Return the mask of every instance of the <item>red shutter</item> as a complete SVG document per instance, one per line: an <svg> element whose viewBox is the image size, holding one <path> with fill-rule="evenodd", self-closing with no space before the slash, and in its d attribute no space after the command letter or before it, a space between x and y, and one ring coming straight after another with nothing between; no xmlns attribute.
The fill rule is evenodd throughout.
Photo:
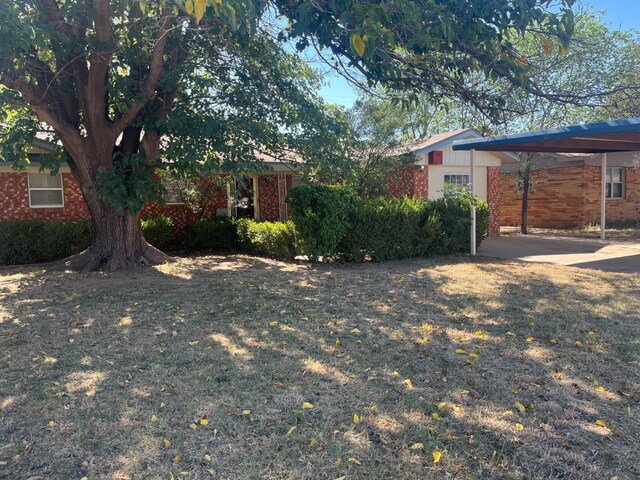
<svg viewBox="0 0 640 480"><path fill-rule="evenodd" d="M433 151L428 153L428 163L431 165L442 165L443 163L443 151Z"/></svg>

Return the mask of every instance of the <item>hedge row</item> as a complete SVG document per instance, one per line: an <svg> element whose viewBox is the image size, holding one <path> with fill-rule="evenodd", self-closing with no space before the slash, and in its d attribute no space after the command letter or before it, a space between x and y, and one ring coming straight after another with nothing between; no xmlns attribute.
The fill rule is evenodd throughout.
<svg viewBox="0 0 640 480"><path fill-rule="evenodd" d="M460 190L449 191L442 199L431 201L424 199L363 199L342 187L318 185L301 185L291 189L287 201L292 210L292 217L299 236L300 254L308 256L313 261L323 258L335 258L350 261L363 261L367 258L376 261L440 254L467 252L470 247L470 217L472 196L467 192ZM476 199L477 241L479 245L487 233L489 211L486 203Z"/></svg>
<svg viewBox="0 0 640 480"><path fill-rule="evenodd" d="M186 233L177 239L172 236L173 222L168 216L157 216L142 219L141 223L146 241L161 249L176 247L188 250L231 250L240 249L253 253L283 260L293 260L297 253L295 229L292 223L271 222L258 222L246 219L237 221L226 218L196 221L190 225ZM81 252L91 244L92 233L91 222L87 220L75 223L45 222L34 220L0 221L0 265L13 265L45 262L57 260Z"/></svg>

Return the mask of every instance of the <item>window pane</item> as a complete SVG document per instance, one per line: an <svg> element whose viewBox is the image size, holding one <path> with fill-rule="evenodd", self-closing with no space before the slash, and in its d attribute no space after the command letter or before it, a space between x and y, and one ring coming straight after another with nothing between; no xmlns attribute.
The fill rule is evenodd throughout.
<svg viewBox="0 0 640 480"><path fill-rule="evenodd" d="M613 178L613 182L616 183L622 183L622 169L620 168L613 168L612 170Z"/></svg>
<svg viewBox="0 0 640 480"><path fill-rule="evenodd" d="M611 183L606 183L606 198L611 198Z"/></svg>
<svg viewBox="0 0 640 480"><path fill-rule="evenodd" d="M622 185L623 187L622 183L614 183L613 186L613 198L622 198L622 192L623 190Z"/></svg>
<svg viewBox="0 0 640 480"><path fill-rule="evenodd" d="M62 188L62 178L60 174L53 176L48 173L29 173L29 188Z"/></svg>
<svg viewBox="0 0 640 480"><path fill-rule="evenodd" d="M33 206L63 206L63 198L61 190L30 190L31 204Z"/></svg>
<svg viewBox="0 0 640 480"><path fill-rule="evenodd" d="M609 183L611 182L611 168L607 168L606 171L606 182Z"/></svg>

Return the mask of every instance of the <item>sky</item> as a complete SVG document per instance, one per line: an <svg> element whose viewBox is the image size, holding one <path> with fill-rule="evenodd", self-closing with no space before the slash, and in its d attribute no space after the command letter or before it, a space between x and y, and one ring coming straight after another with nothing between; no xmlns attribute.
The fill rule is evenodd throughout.
<svg viewBox="0 0 640 480"><path fill-rule="evenodd" d="M640 30L640 2L637 0L593 0L584 3L592 5L596 11L607 10L604 19L610 23L612 28L631 29L635 29ZM357 92L341 77L337 75L326 76L326 83L319 93L327 102L350 107L357 98Z"/></svg>

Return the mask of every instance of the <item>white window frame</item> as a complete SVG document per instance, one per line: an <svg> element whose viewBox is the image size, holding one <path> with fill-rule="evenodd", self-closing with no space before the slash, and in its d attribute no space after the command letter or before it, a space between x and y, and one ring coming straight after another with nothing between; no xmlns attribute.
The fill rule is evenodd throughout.
<svg viewBox="0 0 640 480"><path fill-rule="evenodd" d="M64 208L65 204L64 187L64 179L61 173L58 173L56 176L60 178L60 183L61 187L57 188L51 187L44 188L34 187L32 188L30 184L30 175L35 174L45 174L49 175L48 173L38 172L36 173L27 173L29 203L29 207L33 209L44 208ZM32 205L31 194L32 189L34 191L51 191L53 190L62 192L61 193L62 204Z"/></svg>
<svg viewBox="0 0 640 480"><path fill-rule="evenodd" d="M449 184L447 185L446 177L449 176L466 176L468 180L466 184L463 188L469 191L470 191L469 185L471 180L470 175L469 173L463 172L446 172L444 173L443 174L443 184L446 189L448 185L448 187L451 188L455 188L459 186L460 185L453 185Z"/></svg>
<svg viewBox="0 0 640 480"><path fill-rule="evenodd" d="M605 196L607 200L621 200L625 198L625 169L622 167L607 167L606 169L609 174L609 181L605 183L610 186L609 190L610 194ZM621 192L621 196L613 197L613 184L614 186L613 177L613 169L619 169L621 173L620 174L621 182L615 182L616 184L619 183L622 185Z"/></svg>

